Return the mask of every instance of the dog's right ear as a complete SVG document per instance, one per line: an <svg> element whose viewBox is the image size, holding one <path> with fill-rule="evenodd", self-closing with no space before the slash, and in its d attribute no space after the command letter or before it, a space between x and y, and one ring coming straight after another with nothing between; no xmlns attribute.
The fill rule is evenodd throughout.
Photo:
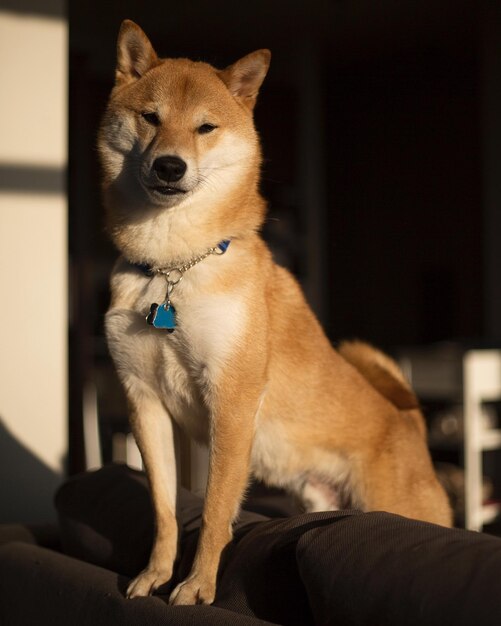
<svg viewBox="0 0 501 626"><path fill-rule="evenodd" d="M126 84L134 81L141 77L150 69L160 62L148 38L140 27L131 20L123 20L118 37L117 50L116 84Z"/></svg>

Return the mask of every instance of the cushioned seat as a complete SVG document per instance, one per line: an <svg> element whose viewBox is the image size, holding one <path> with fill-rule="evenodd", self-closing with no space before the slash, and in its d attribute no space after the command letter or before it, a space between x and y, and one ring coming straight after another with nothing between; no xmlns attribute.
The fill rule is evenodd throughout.
<svg viewBox="0 0 501 626"><path fill-rule="evenodd" d="M0 624L149 624L282 624L304 626L315 624L387 626L501 625L501 607L498 601L501 591L501 539L461 530L452 530L379 512L344 511L297 515L274 519L244 510L235 526L235 538L223 553L214 606L172 607L166 604L171 587L188 574L196 547L203 501L181 489L178 506L181 535L178 559L173 580L152 597L126 600L123 595L129 579L145 566L153 536L153 520L145 476L124 466L112 466L70 479L56 495L61 551L36 545L33 534L9 531L11 539L0 548ZM291 505L275 495L268 504L271 511L290 510ZM266 511L266 498L259 497L258 510Z"/></svg>

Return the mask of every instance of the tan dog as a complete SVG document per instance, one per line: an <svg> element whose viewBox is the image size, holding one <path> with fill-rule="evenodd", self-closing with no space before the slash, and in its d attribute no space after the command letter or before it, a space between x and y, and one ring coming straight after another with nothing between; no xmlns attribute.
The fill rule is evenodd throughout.
<svg viewBox="0 0 501 626"><path fill-rule="evenodd" d="M425 442L424 426L414 395L390 358L361 343L346 344L339 353L332 348L291 273L276 265L258 232L264 218L265 204L258 191L261 154L252 114L257 94L268 68L270 53L266 50L255 51L221 72L207 64L181 59L159 59L141 28L126 20L120 29L116 78L99 139L110 234L122 254L112 275L112 302L105 322L109 345L129 401L131 423L149 479L156 517L156 538L148 566L129 586L128 597L145 596L170 579L177 546L176 483L172 419L210 448L210 469L199 545L190 576L172 592L173 604L212 603L215 595L216 576L221 552L232 536L231 528L251 473L269 484L282 486L298 496L308 511L350 506L368 510L380 509L449 526L451 511L435 476Z"/></svg>

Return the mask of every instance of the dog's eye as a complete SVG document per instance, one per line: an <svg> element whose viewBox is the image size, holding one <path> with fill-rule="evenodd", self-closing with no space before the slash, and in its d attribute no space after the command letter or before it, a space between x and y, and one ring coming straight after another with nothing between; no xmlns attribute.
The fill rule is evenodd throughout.
<svg viewBox="0 0 501 626"><path fill-rule="evenodd" d="M204 123L206 124L203 124L197 128L197 132L200 134L207 134L211 132L217 128L217 126L213 124L208 123Z"/></svg>
<svg viewBox="0 0 501 626"><path fill-rule="evenodd" d="M144 112L140 114L144 120L150 124L154 126L159 126L160 124L160 119L157 113L153 112Z"/></svg>

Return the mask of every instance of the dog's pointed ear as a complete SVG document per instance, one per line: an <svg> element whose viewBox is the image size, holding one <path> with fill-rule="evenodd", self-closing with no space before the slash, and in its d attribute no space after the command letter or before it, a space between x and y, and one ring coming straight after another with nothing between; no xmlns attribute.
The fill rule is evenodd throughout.
<svg viewBox="0 0 501 626"><path fill-rule="evenodd" d="M117 56L116 79L116 84L125 84L136 80L142 76L150 69L158 64L159 60L148 38L139 26L130 20L124 20L121 25L118 37L117 48Z"/></svg>
<svg viewBox="0 0 501 626"><path fill-rule="evenodd" d="M241 100L243 104L251 110L254 108L260 87L267 73L269 67L271 56L271 52L266 49L261 49L247 55L225 69L219 72L220 77L226 85L233 96Z"/></svg>

